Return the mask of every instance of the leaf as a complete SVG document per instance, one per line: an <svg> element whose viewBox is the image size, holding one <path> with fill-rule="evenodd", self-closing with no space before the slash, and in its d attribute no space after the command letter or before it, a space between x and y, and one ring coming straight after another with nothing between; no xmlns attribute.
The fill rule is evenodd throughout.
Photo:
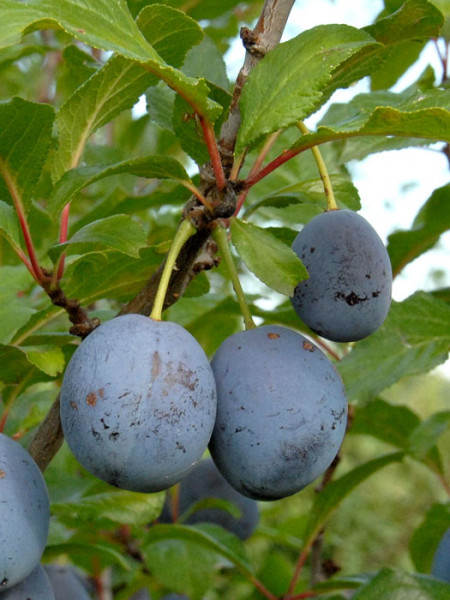
<svg viewBox="0 0 450 600"><path fill-rule="evenodd" d="M52 129L54 118L53 108L49 105L30 102L17 98L0 104L0 197L12 203L24 203L24 209L29 208L29 202L34 190L34 187L40 176L51 146Z"/></svg>
<svg viewBox="0 0 450 600"><path fill-rule="evenodd" d="M232 218L231 223L231 234L233 243L240 256L250 270L264 283L273 289L285 295L292 296L295 288L299 282L307 277L307 271L296 254L273 235L264 229L236 218Z"/></svg>
<svg viewBox="0 0 450 600"><path fill-rule="evenodd" d="M54 377L63 372L65 365L65 358L60 346L40 345L39 346L29 347L30 346L20 348L25 354L29 362L48 375Z"/></svg>
<svg viewBox="0 0 450 600"><path fill-rule="evenodd" d="M388 237L388 250L390 257L394 276L398 274L406 265L431 248L436 244L442 234L450 228L450 184L434 191L417 215L410 230L395 232Z"/></svg>
<svg viewBox="0 0 450 600"><path fill-rule="evenodd" d="M326 204L326 200L324 192L323 183L321 179L309 179L280 188L275 194L265 198L254 204L246 211L245 216L247 217L252 214L259 208L268 206L277 208L286 206L290 204L305 203L316 204L325 208ZM340 208L349 208L352 210L359 210L361 207L358 190L348 178L339 174L329 176L331 181L335 198Z"/></svg>
<svg viewBox="0 0 450 600"><path fill-rule="evenodd" d="M421 575L402 572L397 572L387 568L381 570L370 582L358 589L352 599L355 600L447 600L449 591L449 584L432 578Z"/></svg>
<svg viewBox="0 0 450 600"><path fill-rule="evenodd" d="M123 554L123 548L105 544L96 543L91 540L79 541L73 539L66 543L47 545L44 552L44 556L47 562L53 561L63 555L70 556L72 562L82 567L87 571L91 570L93 561L101 569L111 565L118 565L123 569L129 571L132 567L129 560ZM77 537L83 537L81 531Z"/></svg>
<svg viewBox="0 0 450 600"><path fill-rule="evenodd" d="M49 379L48 375L44 373L43 369L36 370L34 365L28 358L26 350L12 345L0 344L0 381L6 384L20 384L26 381L29 383L31 382L31 374L36 381L45 381Z"/></svg>
<svg viewBox="0 0 450 600"><path fill-rule="evenodd" d="M10 342L17 331L26 323L35 312L31 305L29 297L23 293L30 285L30 279L28 271L21 266L8 266L4 265L0 267L0 343L6 344ZM1 212L3 203L0 202L0 216ZM13 207L4 205L8 209Z"/></svg>
<svg viewBox="0 0 450 600"><path fill-rule="evenodd" d="M114 56L80 88L72 96L62 107L57 116L57 123L60 135L60 144L53 168L53 179L57 180L64 172L78 164L86 142L90 135L121 112L132 107L149 86L155 85L158 81L154 74L148 72L139 64L120 56ZM182 13L169 7L158 5L145 7L139 17L137 23L146 39L164 59L175 66L179 66L191 45L198 42L203 34L198 25Z"/></svg>
<svg viewBox="0 0 450 600"><path fill-rule="evenodd" d="M114 215L104 219L92 222L80 229L72 236L68 242L54 245L48 252L50 256L55 263L57 259L62 253L71 254L76 254L96 251L100 249L115 250L132 257L139 257L139 251L146 243L146 236L142 226L127 215Z"/></svg>
<svg viewBox="0 0 450 600"><path fill-rule="evenodd" d="M20 240L19 225L16 213L13 207L0 200L0 230L13 247L14 248L21 248Z"/></svg>
<svg viewBox="0 0 450 600"><path fill-rule="evenodd" d="M210 38L205 36L201 43L190 49L186 56L183 67L183 71L188 75L192 77L203 77L210 82L228 91L229 85L225 62L217 46Z"/></svg>
<svg viewBox="0 0 450 600"><path fill-rule="evenodd" d="M441 411L433 414L427 419L419 424L410 434L410 452L419 460L423 460L438 441L439 437L446 431L447 431L450 425L450 411Z"/></svg>
<svg viewBox="0 0 450 600"><path fill-rule="evenodd" d="M420 572L430 573L433 559L436 550L442 537L450 526L450 503L444 504L439 504L435 503L427 511L424 519L414 533L410 541L409 547L410 555L416 570Z"/></svg>
<svg viewBox="0 0 450 600"><path fill-rule="evenodd" d="M378 20L373 24L363 29L388 47L379 54L380 68L371 75L372 89L386 89L394 85L399 78L417 59L426 42L431 38L438 38L444 21L442 13L431 3L426 0L407 0L397 11L386 17Z"/></svg>
<svg viewBox="0 0 450 600"><path fill-rule="evenodd" d="M332 77L333 73L341 63L365 50L372 50L381 46L366 32L344 25L322 25L304 32L295 38L278 46L266 55L262 61L252 70L243 89L240 105L242 117L236 148L236 154L242 153L244 148L265 135L298 122L318 109L338 86L334 87Z"/></svg>
<svg viewBox="0 0 450 600"><path fill-rule="evenodd" d="M187 543L197 545L215 553L225 558L229 561L243 574L251 577L253 574L252 567L243 553L243 546L235 536L226 533L222 528L208 524L202 524L194 526L172 525L156 525L151 527L148 534L143 543L143 547L147 550L151 545L156 544L164 540L178 540Z"/></svg>
<svg viewBox="0 0 450 600"><path fill-rule="evenodd" d="M109 165L83 166L72 169L64 174L54 188L48 202L48 209L51 214L57 215L66 204L71 201L76 194L85 187L104 178L122 174L129 174L150 179L170 179L185 183L191 181L186 171L180 162L169 156L145 156Z"/></svg>
<svg viewBox="0 0 450 600"><path fill-rule="evenodd" d="M438 141L450 141L450 95L447 91L435 89L430 91L417 93L412 96L408 93L397 94L392 92L379 91L368 94L360 94L346 104L333 103L327 113L320 123L315 133L304 135L291 147L297 151L302 151L315 145L334 140L340 140L356 136L397 136L411 138L420 138Z"/></svg>
<svg viewBox="0 0 450 600"><path fill-rule="evenodd" d="M133 525L137 526L147 524L157 518L161 512L165 494L145 494L121 490L113 489L106 492L85 496L73 502L52 503L52 514L56 515L59 520L72 527L79 527L81 522L87 524L97 519L110 521L114 524Z"/></svg>
<svg viewBox="0 0 450 600"><path fill-rule="evenodd" d="M410 446L410 437L412 433L420 423L420 418L410 409L406 406L393 405L381 399L376 399L366 405L358 407L355 412L355 417L350 430L350 434L361 434L370 435L395 446L402 449L408 449Z"/></svg>
<svg viewBox="0 0 450 600"><path fill-rule="evenodd" d="M351 352L339 363L338 367L343 378L349 400L364 403L373 398L382 390L388 387L403 377L427 372L447 360L450 343L450 307L443 302L424 292L418 292L402 302L393 302L388 316L384 324L371 336L357 343Z"/></svg>
<svg viewBox="0 0 450 600"><path fill-rule="evenodd" d="M310 512L309 519L306 525L304 536L304 546L309 546L333 512L337 509L340 502L356 488L360 484L373 474L386 466L402 460L404 456L404 452L397 452L376 458L355 468L338 479L331 481L315 499L313 506Z"/></svg>

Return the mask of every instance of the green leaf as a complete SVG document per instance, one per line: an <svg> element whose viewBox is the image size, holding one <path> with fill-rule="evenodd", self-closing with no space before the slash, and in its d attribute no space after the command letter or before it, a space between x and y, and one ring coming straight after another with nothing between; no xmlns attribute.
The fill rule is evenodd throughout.
<svg viewBox="0 0 450 600"><path fill-rule="evenodd" d="M112 545L96 543L92 540L80 541L74 540L64 543L47 545L45 549L44 556L46 562L51 562L61 556L70 556L73 563L83 567L88 573L92 568L93 561L101 569L111 565L118 565L123 569L129 571L132 567L131 563L123 554L123 548L118 546L117 548ZM83 537L81 531L77 537Z"/></svg>
<svg viewBox="0 0 450 600"><path fill-rule="evenodd" d="M353 597L354 600L448 600L449 588L448 583L438 581L435 579L421 575L402 572L398 572L388 569L382 569L369 583L359 588Z"/></svg>
<svg viewBox="0 0 450 600"><path fill-rule="evenodd" d="M388 387L403 377L427 372L447 360L450 343L450 307L443 302L426 293L419 292L401 302L392 302L390 312L384 324L371 336L357 343L351 352L339 363L338 367L344 380L349 400L364 403L378 395L380 391Z"/></svg>
<svg viewBox="0 0 450 600"><path fill-rule="evenodd" d="M316 132L301 137L292 147L300 151L325 142L345 139L356 136L397 136L409 138L420 138L438 141L450 141L450 95L448 91L435 89L430 91L417 93L412 96L408 93L397 94L392 92L379 91L368 94L360 94L346 104L333 103L327 113L320 123Z"/></svg>
<svg viewBox="0 0 450 600"><path fill-rule="evenodd" d="M183 67L183 71L188 75L192 77L202 77L209 81L222 88L228 90L229 86L225 62L219 50L214 42L208 37L204 37L201 43L190 49L186 56Z"/></svg>
<svg viewBox="0 0 450 600"><path fill-rule="evenodd" d="M383 468L393 463L401 461L404 457L404 452L397 452L379 457L359 466L337 479L328 484L320 494L316 496L313 506L310 512L309 519L306 525L304 536L304 542L305 546L309 545L314 539L326 522L335 511L342 500L371 475Z"/></svg>
<svg viewBox="0 0 450 600"><path fill-rule="evenodd" d="M326 205L326 201L322 179L315 179L306 180L280 188L275 194L265 198L254 204L246 211L245 216L247 217L252 214L258 209L264 207L270 207L281 208L290 204L297 204L309 203L321 206L325 209ZM330 176L331 181L335 198L340 208L349 208L352 210L359 210L361 207L358 190L348 178L343 175L337 174Z"/></svg>
<svg viewBox="0 0 450 600"><path fill-rule="evenodd" d="M110 521L115 524L132 525L145 525L157 518L161 512L164 501L165 493L155 494L145 494L121 490L113 489L106 492L85 496L73 502L52 503L52 514L56 515L59 520L72 527L79 527L81 522L87 524L97 519Z"/></svg>
<svg viewBox="0 0 450 600"><path fill-rule="evenodd" d="M105 249L117 251L132 257L139 257L139 250L146 245L146 236L142 226L127 215L114 215L104 219L92 222L77 231L67 242L53 246L49 251L49 255L55 263L61 253L72 254L81 254Z"/></svg>
<svg viewBox="0 0 450 600"><path fill-rule="evenodd" d="M48 375L54 377L63 372L65 365L65 358L60 346L40 345L32 347L30 346L20 348L25 354L29 362Z"/></svg>
<svg viewBox="0 0 450 600"><path fill-rule="evenodd" d="M403 73L416 61L426 42L431 38L438 38L444 21L442 13L431 3L426 0L407 0L396 12L384 18L378 20L373 24L363 29L387 47L379 54L380 68L371 75L372 89L386 89L394 85Z"/></svg>
<svg viewBox="0 0 450 600"><path fill-rule="evenodd" d="M410 541L409 547L410 555L416 570L420 572L429 573L431 570L433 558L436 550L442 537L450 526L450 503L445 504L433 504L427 511L424 519L414 533Z"/></svg>
<svg viewBox="0 0 450 600"><path fill-rule="evenodd" d="M450 423L450 411L443 411L435 413L416 427L410 434L410 451L418 460L423 460L435 445L442 434L449 429Z"/></svg>
<svg viewBox="0 0 450 600"><path fill-rule="evenodd" d="M381 46L366 32L344 25L322 25L302 33L295 38L278 46L266 55L262 61L251 72L243 90L240 104L242 116L242 122L239 132L236 149L238 155L246 147L265 135L298 122L318 109L338 86L334 87L332 77L334 72L341 63L365 50L372 50Z"/></svg>
<svg viewBox="0 0 450 600"><path fill-rule="evenodd" d="M40 176L51 146L52 129L54 118L54 110L50 105L29 102L17 97L7 102L0 103L0 197L12 203L23 204L26 210L29 206L29 202L34 190L35 185Z"/></svg>
<svg viewBox="0 0 450 600"><path fill-rule="evenodd" d="M5 265L0 267L0 343L6 344L10 342L17 331L26 323L35 312L31 305L28 295L24 294L24 291L29 289L30 283L30 277L28 272L23 266L7 266ZM0 203L0 216L1 212L3 203ZM5 205L8 209L13 207Z"/></svg>
<svg viewBox="0 0 450 600"><path fill-rule="evenodd" d="M146 553L150 546L165 540L177 540L192 545L193 543L229 560L243 575L252 577L253 573L251 565L243 552L243 546L235 536L228 534L222 528L208 524L202 524L194 526L172 525L156 525L151 527L148 534L143 543L143 546Z"/></svg>
<svg viewBox="0 0 450 600"><path fill-rule="evenodd" d="M436 244L442 234L450 228L450 184L434 191L417 215L410 230L395 232L388 237L388 250L394 275L398 274L406 265L431 248Z"/></svg>
<svg viewBox="0 0 450 600"><path fill-rule="evenodd" d="M31 384L31 377L37 381L45 381L50 378L44 371L44 365L36 371L34 364L28 359L26 348L20 348L12 345L0 344L0 381L7 384L21 384L25 381ZM36 357L31 356L32 360Z"/></svg>
<svg viewBox="0 0 450 600"><path fill-rule="evenodd" d="M289 296L293 295L294 289L299 282L307 277L307 271L296 254L273 235L264 229L236 218L231 220L231 234L233 243L242 259L250 270L264 283L278 292Z"/></svg>
<svg viewBox="0 0 450 600"><path fill-rule="evenodd" d="M155 85L158 81L154 74L148 72L139 64L120 56L114 56L81 87L73 95L63 106L57 116L57 123L60 135L60 145L53 165L53 177L56 181L64 172L78 164L87 140L92 133L124 110L130 109L149 86ZM203 33L197 24L182 13L169 7L158 5L154 5L144 8L139 17L137 23L146 39L164 59L174 66L180 65L188 49L202 38Z"/></svg>
<svg viewBox="0 0 450 600"><path fill-rule="evenodd" d="M129 174L150 179L170 179L185 183L191 181L186 171L180 162L169 156L145 156L109 165L83 166L72 169L63 175L54 188L48 203L48 209L51 214L57 215L66 204L71 201L76 194L85 187L104 178L122 174Z"/></svg>
<svg viewBox="0 0 450 600"><path fill-rule="evenodd" d="M361 434L370 435L395 446L402 449L408 449L410 446L410 435L420 424L420 419L411 409L406 406L393 405L381 399L376 399L366 405L356 408L355 415L350 432L352 434Z"/></svg>
<svg viewBox="0 0 450 600"><path fill-rule="evenodd" d="M14 248L20 248L21 246L20 241L19 224L16 213L13 207L0 200L0 230L13 247Z"/></svg>

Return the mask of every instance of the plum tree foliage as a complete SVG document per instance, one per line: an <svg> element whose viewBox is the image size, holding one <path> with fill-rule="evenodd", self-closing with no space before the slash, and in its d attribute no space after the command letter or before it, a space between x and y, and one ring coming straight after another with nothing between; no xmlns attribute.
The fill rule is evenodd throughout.
<svg viewBox="0 0 450 600"><path fill-rule="evenodd" d="M51 598L43 565L52 573L77 573L92 585L85 593L97 599L166 598L257 600L411 598L445 600L450 586L444 575L449 523L448 409L439 405L427 383L427 408L393 402L389 388L446 362L450 340L449 291L437 268L426 291L419 289L402 301L391 300L391 286L418 257L434 249L450 226L450 183L434 189L406 230L395 231L393 219L386 245L359 212L362 203L348 164L376 153L414 147L448 166L450 138L448 63L450 8L445 0L385 0L383 10L364 28L328 23L306 30L291 18L291 39L280 43L295 0L217 1L85 0L3 0L0 4L0 536L0 598ZM337 533L347 499L364 498L365 486L377 481L380 505L393 506L385 481L396 468L408 484L411 471L422 480L411 495L411 519L402 518L401 540L384 540L382 558L375 559L365 544L356 550L363 575L354 571L342 550L351 551L353 533L368 526L356 509L344 535ZM435 53L441 70L428 67L402 92L397 84L425 47ZM238 35L242 42L242 69L232 82L223 58ZM334 92L366 80L367 90L345 103L335 102ZM78 594L61 577L53 586L56 598ZM380 514L370 514L380 536L389 526ZM236 520L200 519L201 511L214 511ZM246 530L245 505L261 513ZM172 519L159 518L167 495ZM195 476L213 458L215 473ZM299 10L317 10L315 2L304 2ZM194 488L185 506L185 491L192 480Z"/></svg>

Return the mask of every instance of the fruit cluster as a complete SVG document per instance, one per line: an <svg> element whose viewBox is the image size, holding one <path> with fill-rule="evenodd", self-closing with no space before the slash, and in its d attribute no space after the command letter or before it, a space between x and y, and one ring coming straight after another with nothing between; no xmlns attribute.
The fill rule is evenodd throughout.
<svg viewBox="0 0 450 600"><path fill-rule="evenodd" d="M95 476L120 488L149 493L168 489L180 482L179 509L183 512L210 495L237 505L243 514L238 521L222 510L207 509L191 516L190 521L205 520L219 523L245 540L257 524L258 514L255 500L275 500L297 493L326 471L339 451L346 430L347 406L344 386L334 365L312 340L286 327L267 325L235 333L223 342L210 363L198 342L178 324L131 313L112 320L95 329L76 350L67 367L61 390L61 421L66 441L79 462ZM309 279L298 284L292 301L295 311L312 331L333 341L355 341L373 333L382 323L388 312L391 292L391 268L385 247L369 224L360 216L348 210L328 211L312 220L298 235L292 247L309 270ZM32 578L34 591L49 583L39 561L47 539L49 516L48 496L40 471L20 445L1 434L0 439L0 495L7 501L0 503L0 595L5 598ZM200 461L207 447L214 461ZM172 520L168 504L160 520ZM42 596L49 600L53 595L47 591Z"/></svg>

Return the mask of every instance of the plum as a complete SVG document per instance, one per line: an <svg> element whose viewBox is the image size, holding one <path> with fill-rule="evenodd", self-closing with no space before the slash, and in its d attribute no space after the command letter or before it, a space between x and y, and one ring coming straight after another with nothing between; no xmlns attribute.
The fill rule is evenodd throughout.
<svg viewBox="0 0 450 600"><path fill-rule="evenodd" d="M70 566L50 564L44 567L51 584L55 596L55 600L90 600L90 596L88 592L87 586L80 575Z"/></svg>
<svg viewBox="0 0 450 600"><path fill-rule="evenodd" d="M251 536L258 522L259 514L257 502L237 492L225 479L218 470L210 457L199 462L192 470L180 483L178 503L179 514L183 513L196 503L207 498L215 498L228 501L240 508L241 516L237 518L227 511L216 508L208 508L197 510L187 519L186 523L210 522L219 525L244 540ZM171 522L170 505L169 499L167 497L161 517L158 520L165 522Z"/></svg>
<svg viewBox="0 0 450 600"><path fill-rule="evenodd" d="M130 599L131 600L151 600L151 597L147 589L141 589L133 595Z"/></svg>
<svg viewBox="0 0 450 600"><path fill-rule="evenodd" d="M214 377L208 360L201 346L184 328L174 323L154 320L137 313L118 317L96 328L78 347L67 366L61 389L61 420L64 434L70 448L80 464L97 477L123 489L140 492L154 492L169 488L182 479L202 455L209 441L214 424L216 409L216 391Z"/></svg>
<svg viewBox="0 0 450 600"><path fill-rule="evenodd" d="M56 600L48 577L43 567L39 563L26 578L13 587L8 589L4 592L0 592L0 596L2 600ZM81 597L77 600L83 600Z"/></svg>
<svg viewBox="0 0 450 600"><path fill-rule="evenodd" d="M392 270L387 250L373 227L361 215L349 210L332 210L320 214L307 223L294 240L292 248L307 268L310 277L297 285L291 301L296 313L312 331L329 340L340 342L357 341L370 335L382 325L388 313L391 300L392 278Z"/></svg>
<svg viewBox="0 0 450 600"><path fill-rule="evenodd" d="M345 392L340 376L331 362L319 348L302 335L285 327L265 325L261 327L237 333L226 339L218 349L211 363L217 384L218 403L216 423L209 447L211 455L220 471L232 486L242 494L258 500L274 500L294 494L313 481L326 470L336 456L345 434L347 407Z"/></svg>
<svg viewBox="0 0 450 600"><path fill-rule="evenodd" d="M183 595L172 593L163 597L161 600L189 600L189 599L186 595L182 594Z"/></svg>
<svg viewBox="0 0 450 600"><path fill-rule="evenodd" d="M450 583L450 527L446 531L439 544L433 559L432 569L431 571L432 575Z"/></svg>
<svg viewBox="0 0 450 600"><path fill-rule="evenodd" d="M26 578L35 569L39 562L47 541L50 514L48 493L44 479L37 465L30 455L21 445L4 434L0 433L0 591L11 588Z"/></svg>

